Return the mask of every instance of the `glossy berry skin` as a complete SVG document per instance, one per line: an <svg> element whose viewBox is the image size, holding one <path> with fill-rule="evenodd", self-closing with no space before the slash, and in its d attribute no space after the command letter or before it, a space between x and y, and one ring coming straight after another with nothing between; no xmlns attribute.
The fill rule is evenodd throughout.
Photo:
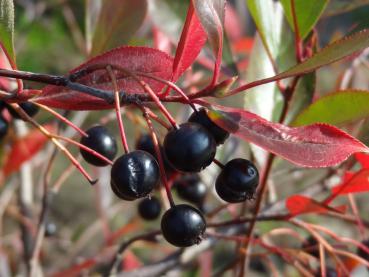
<svg viewBox="0 0 369 277"><path fill-rule="evenodd" d="M110 184L112 190L115 195L119 198L126 201L133 201L137 198L131 197L127 197L129 196L125 195L119 191L116 185L111 181Z"/></svg>
<svg viewBox="0 0 369 277"><path fill-rule="evenodd" d="M248 160L239 158L230 161L225 165L218 177L216 181L217 183L221 183L226 186L231 190L237 192L247 192L251 196L253 195L259 182L259 176L258 171L254 164Z"/></svg>
<svg viewBox="0 0 369 277"><path fill-rule="evenodd" d="M151 196L153 197L142 199L138 205L138 212L141 217L146 220L154 220L158 218L161 212L161 204L158 198L154 196Z"/></svg>
<svg viewBox="0 0 369 277"><path fill-rule="evenodd" d="M170 243L175 246L180 247L187 247L191 246L195 244L199 244L206 229L206 222L203 216L200 211L189 205L182 204L172 207L166 211L162 218L161 223L161 227L162 233L165 239Z"/></svg>
<svg viewBox="0 0 369 277"><path fill-rule="evenodd" d="M115 139L109 131L103 126L98 125L91 128L86 131L88 137L82 137L80 143L88 147L109 159L112 160L114 159L117 153L117 144ZM96 166L105 166L109 164L94 155L86 151L87 150L79 149L84 159L89 163Z"/></svg>
<svg viewBox="0 0 369 277"><path fill-rule="evenodd" d="M132 200L147 196L152 191L154 187L158 185L160 176L158 163L152 155L147 152L139 150L135 150L118 158L113 164L111 172L111 184L119 193L121 199Z"/></svg>
<svg viewBox="0 0 369 277"><path fill-rule="evenodd" d="M207 191L207 187L206 186L201 180L198 174L189 174L180 177L173 183L173 187L177 192L178 196L187 201L192 203L196 205L200 205L204 202Z"/></svg>
<svg viewBox="0 0 369 277"><path fill-rule="evenodd" d="M7 121L0 115L0 139L3 139L6 135L8 131L9 127L9 125Z"/></svg>
<svg viewBox="0 0 369 277"><path fill-rule="evenodd" d="M181 124L178 129L173 129L167 133L163 145L166 156L173 167L182 172L198 172L210 165L216 154L216 144L212 135L202 126L196 123L186 122L188 123Z"/></svg>
<svg viewBox="0 0 369 277"><path fill-rule="evenodd" d="M202 108L198 111L192 113L188 120L190 122L192 122L197 123L201 125L211 133L215 140L217 145L222 144L223 144L228 137L229 137L229 133L228 132L217 125L208 117L207 112L204 108Z"/></svg>
<svg viewBox="0 0 369 277"><path fill-rule="evenodd" d="M25 103L20 103L19 106L31 117L35 116L39 111L39 107L34 104L30 102L23 102ZM20 119L21 119L20 115L9 105L7 105L7 108L10 113L13 117L13 118Z"/></svg>
<svg viewBox="0 0 369 277"><path fill-rule="evenodd" d="M225 183L221 182L218 181L218 178L215 184L215 189L219 197L223 200L229 203L240 203L246 201L248 198L248 196L246 192L237 192L230 189Z"/></svg>

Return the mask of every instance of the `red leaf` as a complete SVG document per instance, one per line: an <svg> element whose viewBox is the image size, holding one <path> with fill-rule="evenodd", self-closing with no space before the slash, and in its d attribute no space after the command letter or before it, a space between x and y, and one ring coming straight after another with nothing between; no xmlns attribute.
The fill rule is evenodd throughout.
<svg viewBox="0 0 369 277"><path fill-rule="evenodd" d="M362 168L369 168L369 155L365 153L356 153L355 156L356 160L361 164Z"/></svg>
<svg viewBox="0 0 369 277"><path fill-rule="evenodd" d="M0 80L0 89L8 92L12 91L16 89L17 89L18 85L16 80L11 78L1 77ZM14 69L13 66L6 53L4 52L3 47L0 42L0 68L3 69ZM19 82L22 82L20 79Z"/></svg>
<svg viewBox="0 0 369 277"><path fill-rule="evenodd" d="M142 266L142 264L140 261L132 251L127 251L123 259L123 267L125 271L130 271L138 268Z"/></svg>
<svg viewBox="0 0 369 277"><path fill-rule="evenodd" d="M332 193L334 197L338 195L342 195L352 193L356 193L365 192L369 191L369 169L365 168L367 169L362 169L355 174L350 178L346 178L342 184L336 186L332 189Z"/></svg>
<svg viewBox="0 0 369 277"><path fill-rule="evenodd" d="M51 274L52 277L61 277L68 276L70 277L75 276L79 276L83 270L84 271L85 271L91 268L97 264L97 260L93 258L89 259L88 259L65 270L61 271L57 273Z"/></svg>
<svg viewBox="0 0 369 277"><path fill-rule="evenodd" d="M195 10L197 15L200 20L209 40L209 42L213 50L216 60L214 69L213 78L211 85L212 87L216 83L219 75L222 56L223 42L223 31L225 8L226 0L193 0Z"/></svg>
<svg viewBox="0 0 369 277"><path fill-rule="evenodd" d="M172 80L176 81L183 73L194 61L200 52L204 45L206 41L207 37L205 32L199 20L194 11L193 3L191 1L188 9L186 19L177 48L176 53L173 64L173 73Z"/></svg>
<svg viewBox="0 0 369 277"><path fill-rule="evenodd" d="M34 129L34 130L30 131L27 135L15 141L4 163L3 172L4 176L7 177L12 173L18 171L21 166L32 158L42 149L44 145L48 140L48 138L38 130ZM53 129L52 125L46 125L43 127L50 131L54 130Z"/></svg>
<svg viewBox="0 0 369 277"><path fill-rule="evenodd" d="M308 197L300 195L293 195L286 200L286 207L292 216L296 216L301 214L312 213L323 213L332 212L341 213L345 210L345 206L342 206L335 208L330 207L326 205Z"/></svg>
<svg viewBox="0 0 369 277"><path fill-rule="evenodd" d="M335 165L345 160L352 154L358 152L369 152L369 149L364 144L341 130L335 127L325 124L315 124L301 127L293 128L280 124L270 122L254 114L241 109L223 107L216 104L214 111L210 111L209 115L216 124L233 134L245 140L255 144L266 150L282 157L289 161L301 166L310 167L326 167Z"/></svg>
<svg viewBox="0 0 369 277"><path fill-rule="evenodd" d="M172 58L165 53L156 49L145 47L129 47L128 46L114 49L90 60L71 71L71 73L75 72L93 65L114 65L119 66L131 71L151 74L164 79L169 80L172 73L172 66L173 62ZM42 94L34 99L39 103L52 107L73 110L97 110L111 108L114 106L106 103L104 100L63 87L49 85L44 88ZM110 79L105 69L95 71L78 80L79 83L96 88L113 91L113 87ZM122 90L128 93L144 93L142 87L132 78L116 72L119 90ZM158 81L144 77L139 77L144 81L152 88L154 92L160 92L164 85Z"/></svg>

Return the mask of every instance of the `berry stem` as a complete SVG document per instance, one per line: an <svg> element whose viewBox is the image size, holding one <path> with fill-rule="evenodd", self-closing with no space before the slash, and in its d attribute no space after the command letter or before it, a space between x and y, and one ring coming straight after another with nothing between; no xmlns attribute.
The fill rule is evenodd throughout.
<svg viewBox="0 0 369 277"><path fill-rule="evenodd" d="M224 164L222 163L218 160L214 158L213 161L220 169L223 169L224 168Z"/></svg>
<svg viewBox="0 0 369 277"><path fill-rule="evenodd" d="M152 122L147 112L148 108L141 106L141 110L143 111L143 115L147 123L155 148L156 155L158 160L160 173L162 181L164 185L169 202L171 207L174 207L175 205L173 198L166 175L163 160L158 141L155 131L153 127Z"/></svg>
<svg viewBox="0 0 369 277"><path fill-rule="evenodd" d="M44 105L38 103L31 100L28 101L31 102L36 105L42 109L46 110L47 111L74 129L83 136L85 137L89 136L86 133L72 122L65 117L58 113L52 109Z"/></svg>
<svg viewBox="0 0 369 277"><path fill-rule="evenodd" d="M107 66L106 68L110 77L114 88L115 104L116 117L117 117L122 143L125 153L129 153L129 149L126 136L125 133L122 119L121 115L120 104L120 100L118 87L115 75L110 66Z"/></svg>
<svg viewBox="0 0 369 277"><path fill-rule="evenodd" d="M50 133L50 132L37 122L31 117L21 108L16 104L11 104L11 105L18 113L24 120L30 123L53 142L56 147L66 155L69 159L75 166L86 178L89 182L89 183L93 185L97 182L97 180L93 180L86 171L81 165L65 147L65 146L60 143L57 139L53 137L54 135Z"/></svg>
<svg viewBox="0 0 369 277"><path fill-rule="evenodd" d="M295 33L295 43L296 57L297 63L302 62L303 58L303 51L302 42L300 34L299 26L298 26L296 10L295 5L295 0L290 0L292 17L293 17L293 22Z"/></svg>

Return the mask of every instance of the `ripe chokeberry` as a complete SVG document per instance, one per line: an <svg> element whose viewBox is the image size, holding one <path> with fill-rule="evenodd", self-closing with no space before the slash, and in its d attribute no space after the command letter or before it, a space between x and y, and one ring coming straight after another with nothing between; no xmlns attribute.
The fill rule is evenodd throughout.
<svg viewBox="0 0 369 277"><path fill-rule="evenodd" d="M158 198L154 196L151 196L153 197L142 199L138 205L138 212L141 217L146 220L154 220L158 218L161 212L161 204Z"/></svg>
<svg viewBox="0 0 369 277"><path fill-rule="evenodd" d="M117 152L117 144L115 139L109 131L103 126L99 125L92 127L86 131L88 137L82 137L80 143L88 147L102 155L107 158L111 160L116 156ZM79 149L84 159L89 163L96 166L105 166L109 164L106 161L102 160L91 153L83 149Z"/></svg>
<svg viewBox="0 0 369 277"><path fill-rule="evenodd" d="M139 150L135 150L118 158L114 163L111 170L111 184L112 188L117 190L119 194L116 193L118 197L127 200L134 200L148 195L159 182L160 175L158 163L152 155L147 152Z"/></svg>
<svg viewBox="0 0 369 277"><path fill-rule="evenodd" d="M358 248L357 251L357 255L366 260L367 261L369 261L369 253L368 253L361 248ZM369 248L369 239L368 239L361 241L362 244L368 248ZM366 268L369 270L369 267Z"/></svg>
<svg viewBox="0 0 369 277"><path fill-rule="evenodd" d="M224 183L220 182L216 182L215 185L215 189L219 197L223 200L230 203L240 203L245 201L249 198L247 198L247 193L245 192L237 192L232 190Z"/></svg>
<svg viewBox="0 0 369 277"><path fill-rule="evenodd" d="M317 258L319 258L320 257L319 244L317 240L312 236L309 236L302 244L302 248L309 254Z"/></svg>
<svg viewBox="0 0 369 277"><path fill-rule="evenodd" d="M211 133L215 140L217 145L222 144L223 144L228 137L229 137L229 133L228 132L217 125L208 117L207 112L204 108L202 108L198 111L196 111L192 113L188 120L190 122L192 122L197 123L201 125Z"/></svg>
<svg viewBox="0 0 369 277"><path fill-rule="evenodd" d="M178 196L187 201L192 203L196 205L202 205L204 201L206 194L207 190L206 186L201 180L198 174L188 174L183 176L182 176L176 180L173 184L173 189L174 187L177 192Z"/></svg>
<svg viewBox="0 0 369 277"><path fill-rule="evenodd" d="M248 160L239 158L230 161L226 164L217 178L216 182L221 183L226 186L233 191L238 192L246 192L249 198L253 196L257 186L259 182L259 176L258 171L254 164Z"/></svg>
<svg viewBox="0 0 369 277"><path fill-rule="evenodd" d="M19 106L23 109L25 113L31 117L35 116L39 111L39 107L34 104L30 102L23 102L25 103L20 103ZM21 119L20 115L9 105L7 105L7 108L11 115L16 119Z"/></svg>
<svg viewBox="0 0 369 277"><path fill-rule="evenodd" d="M9 125L5 118L2 118L4 117L0 115L0 139L4 138L6 135L8 131L9 127Z"/></svg>
<svg viewBox="0 0 369 277"><path fill-rule="evenodd" d="M210 164L214 158L216 153L216 144L212 135L203 127L197 123L187 122L188 123L181 124L178 129L173 129L168 132L164 140L164 151L169 161L177 170L185 172L199 172Z"/></svg>
<svg viewBox="0 0 369 277"><path fill-rule="evenodd" d="M162 233L165 239L170 243L175 246L180 247L188 247L201 242L204 233L206 229L206 222L203 216L200 211L189 205L185 204L181 204L172 207L165 212L161 220L161 227Z"/></svg>

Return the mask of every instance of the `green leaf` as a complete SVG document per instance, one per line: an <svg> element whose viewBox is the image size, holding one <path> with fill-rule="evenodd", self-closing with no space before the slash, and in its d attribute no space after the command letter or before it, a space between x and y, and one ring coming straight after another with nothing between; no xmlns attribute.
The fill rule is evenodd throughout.
<svg viewBox="0 0 369 277"><path fill-rule="evenodd" d="M92 55L96 55L105 51L121 45L127 43L129 40L136 32L141 25L145 17L147 9L147 4L146 0L125 1L117 0L105 0L103 3L93 39L92 48Z"/></svg>
<svg viewBox="0 0 369 277"><path fill-rule="evenodd" d="M343 90L345 91L340 91L324 96L312 104L305 110L297 116L292 125L295 126L307 125L313 123L318 122L336 125L340 125L369 117L369 91L351 90Z"/></svg>
<svg viewBox="0 0 369 277"><path fill-rule="evenodd" d="M296 88L289 105L289 110L284 124L288 125L292 121L293 121L300 112L309 106L312 102L315 90L316 80L316 73L315 72L302 76L298 82Z"/></svg>
<svg viewBox="0 0 369 277"><path fill-rule="evenodd" d="M278 9L278 4L270 0L263 1L257 0L247 0L246 2L251 15L252 16L258 31L265 47L270 56L275 57L280 49L281 31L279 28L280 23L280 12Z"/></svg>
<svg viewBox="0 0 369 277"><path fill-rule="evenodd" d="M8 53L11 59L15 60L14 47L14 5L13 0L0 0L0 41L3 46Z"/></svg>
<svg viewBox="0 0 369 277"><path fill-rule="evenodd" d="M368 5L369 5L369 0L335 0L329 2L328 7L325 11L323 15L323 17L339 15L338 14L346 13L363 6Z"/></svg>
<svg viewBox="0 0 369 277"><path fill-rule="evenodd" d="M285 13L287 20L294 31L293 19L291 5L291 1L294 1L298 27L300 36L303 40L307 36L314 26L323 12L329 0L281 0Z"/></svg>
<svg viewBox="0 0 369 277"><path fill-rule="evenodd" d="M148 1L150 17L151 17L157 27L167 35L174 43L178 42L181 34L181 30L183 26L186 16L186 12L188 9L189 4L189 0L174 1L172 0L157 0L153 1ZM170 24L167 23L170 22Z"/></svg>

